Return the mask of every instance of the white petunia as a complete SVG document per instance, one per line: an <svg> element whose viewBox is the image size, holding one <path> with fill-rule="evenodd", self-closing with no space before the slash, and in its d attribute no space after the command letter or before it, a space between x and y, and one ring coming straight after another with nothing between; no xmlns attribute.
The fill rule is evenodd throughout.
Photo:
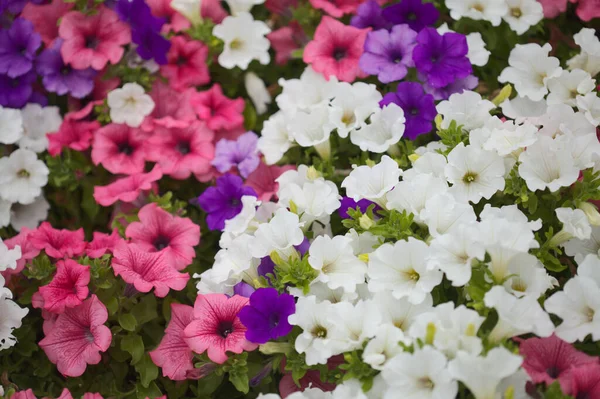
<svg viewBox="0 0 600 399"><path fill-rule="evenodd" d="M269 119L264 122L260 138L259 136L257 147L260 152L264 155L266 164L271 165L277 163L294 143L293 138L288 129L288 121L284 114L280 111L272 115Z"/></svg>
<svg viewBox="0 0 600 399"><path fill-rule="evenodd" d="M8 157L0 158L0 197L5 200L11 202L18 202L22 204L30 204L42 193L42 188L47 184L49 171L45 164L39 160L34 152L24 149L19 149L11 153Z"/></svg>
<svg viewBox="0 0 600 399"><path fill-rule="evenodd" d="M566 62L570 69L582 69L588 72L593 77L599 73L600 73L600 40L596 35L596 30L589 28L582 28L581 31L574 35L573 38L575 42L581 49L581 53Z"/></svg>
<svg viewBox="0 0 600 399"><path fill-rule="evenodd" d="M535 0L505 0L508 7L508 11L502 18L508 23L511 29L519 35L521 35L527 31L530 27L535 25L542 20L544 16L542 4L541 4Z"/></svg>
<svg viewBox="0 0 600 399"><path fill-rule="evenodd" d="M288 79L290 80L279 79L278 83L282 88L282 93L275 98L276 102L281 111L289 117L292 117L298 110L309 111L314 107L322 106L330 100L330 91L337 86L337 80L332 78L328 82L321 73L316 72L308 65L301 75L299 79Z"/></svg>
<svg viewBox="0 0 600 399"><path fill-rule="evenodd" d="M10 224L16 231L20 231L24 227L31 229L37 228L40 222L46 220L50 206L50 205L43 195L39 195L31 204L24 205L14 202L10 208Z"/></svg>
<svg viewBox="0 0 600 399"><path fill-rule="evenodd" d="M267 106L271 104L272 100L271 96L266 87L264 81L253 72L249 72L245 74L244 79L245 88L255 108L258 115L264 114L267 110Z"/></svg>
<svg viewBox="0 0 600 399"><path fill-rule="evenodd" d="M215 256L215 259L212 267L211 280L217 283L223 283L230 279L240 282L243 278L242 274L252 266L253 258L250 252L253 242L253 237L247 234L243 234L233 239L229 244L227 248L219 250Z"/></svg>
<svg viewBox="0 0 600 399"><path fill-rule="evenodd" d="M0 143L5 144L14 144L22 138L23 134L23 121L21 112L17 109L5 108L0 106Z"/></svg>
<svg viewBox="0 0 600 399"><path fill-rule="evenodd" d="M386 208L401 211L405 211L414 215L415 222L419 223L423 223L420 215L425 206L427 200L433 196L448 191L448 185L444 178L435 177L430 174L421 174L409 181L400 181L387 196L387 200Z"/></svg>
<svg viewBox="0 0 600 399"><path fill-rule="evenodd" d="M290 207L293 202L297 209L297 213L301 215L301 221L310 223L316 220L325 223L329 223L329 216L340 207L340 197L337 186L332 182L320 179L312 181L309 181L302 184L281 184L278 191L279 203L284 205Z"/></svg>
<svg viewBox="0 0 600 399"><path fill-rule="evenodd" d="M567 233L570 237L567 239L576 238L583 240L590 238L592 230L588 219L584 212L580 209L564 208L557 208L555 211L558 219L563 225L563 231Z"/></svg>
<svg viewBox="0 0 600 399"><path fill-rule="evenodd" d="M319 236L311 243L308 260L310 266L320 272L315 280L323 282L327 284L329 288L334 289L341 287L347 292L351 292L355 290L356 285L364 282L367 269L365 263L358 259L353 253L350 239L344 236L336 236L333 238L326 236Z"/></svg>
<svg viewBox="0 0 600 399"><path fill-rule="evenodd" d="M9 225L11 217L11 209L12 203L8 201L1 199L0 200L0 227L5 227ZM19 231L19 229L16 230Z"/></svg>
<svg viewBox="0 0 600 399"><path fill-rule="evenodd" d="M398 105L391 103L373 114L368 125L364 126L358 130L351 131L350 136L351 142L359 147L363 151L369 151L377 153L382 153L386 151L400 140L405 130L405 122L404 111Z"/></svg>
<svg viewBox="0 0 600 399"><path fill-rule="evenodd" d="M412 168L405 170L403 176L403 181L410 181L421 178L425 174L430 174L437 178L445 179L444 170L447 164L447 160L445 156L436 152L426 152L420 155L416 152L419 156L414 162L413 160Z"/></svg>
<svg viewBox="0 0 600 399"><path fill-rule="evenodd" d="M29 309L25 308L20 308L15 302L11 300L12 294L6 289L0 289L0 313L2 317L0 320L0 351L12 347L17 343L16 339L12 334L14 329L21 327L23 318L28 314Z"/></svg>
<svg viewBox="0 0 600 399"><path fill-rule="evenodd" d="M344 235L351 240L351 244L353 251L354 255L368 254L374 251L375 247L380 243L378 236L374 235L367 231L359 234L352 228Z"/></svg>
<svg viewBox="0 0 600 399"><path fill-rule="evenodd" d="M213 35L224 42L224 49L218 58L219 65L227 69L231 69L237 66L243 70L246 70L252 60L257 60L264 65L268 64L270 60L270 56L268 51L270 47L270 41L264 36L272 31L264 22L254 20L252 15L247 12L241 12L234 16L229 16L223 19L220 24L213 28Z"/></svg>
<svg viewBox="0 0 600 399"><path fill-rule="evenodd" d="M549 44L542 46L532 43L522 45L517 44L510 54L508 62L510 66L505 68L498 77L498 81L504 83L512 83L519 95L528 97L534 101L539 101L548 93L547 84L549 79L560 76L562 70L558 59L548 55L552 48Z"/></svg>
<svg viewBox="0 0 600 399"><path fill-rule="evenodd" d="M500 106L504 115L509 118L514 119L516 123L520 124L526 122L537 124L538 119L546 113L547 105L545 98L538 101L534 101L527 97L518 96L512 99L508 99L501 103Z"/></svg>
<svg viewBox="0 0 600 399"><path fill-rule="evenodd" d="M276 212L272 219L268 223L264 223L259 226L255 233L255 237L250 249L253 257L260 258L269 255L272 251L276 251L286 259L295 252L293 245L299 245L304 239L304 234L301 228L303 224L299 220L298 215L290 212L284 208L279 208Z"/></svg>
<svg viewBox="0 0 600 399"><path fill-rule="evenodd" d="M201 9L201 0L172 0L170 4L171 8L180 13L186 18L194 25L196 25L202 22Z"/></svg>
<svg viewBox="0 0 600 399"><path fill-rule="evenodd" d="M497 117L493 117L492 121L498 121L485 127L471 131L470 137L477 133L484 134L485 138L482 144L482 148L488 151L495 151L499 155L504 157L510 155L518 157L519 151L533 144L537 139L538 128L534 125L526 122L521 125L516 125L511 121L501 122ZM474 144L472 138L470 144Z"/></svg>
<svg viewBox="0 0 600 399"><path fill-rule="evenodd" d="M310 147L314 146L318 153L325 159L329 158L330 152L330 147L329 138L334 126L329 119L328 107L322 106L314 108L309 112L299 111L292 117L288 125L290 134L299 145L303 147Z"/></svg>
<svg viewBox="0 0 600 399"><path fill-rule="evenodd" d="M429 248L424 242L409 237L408 241L402 240L393 244L385 243L369 255L368 272L369 279L369 291L376 292L390 290L395 298L407 297L411 303L418 304L424 301L426 297L441 281L443 276L441 270L427 268L426 258Z"/></svg>
<svg viewBox="0 0 600 399"><path fill-rule="evenodd" d="M436 108L439 114L443 115L443 120L441 125L443 129L447 129L452 121L454 121L468 131L484 126L491 116L489 112L496 107L491 101L482 99L480 94L472 91L463 91L465 92L452 94L448 100L441 101Z"/></svg>
<svg viewBox="0 0 600 399"><path fill-rule="evenodd" d="M391 324L383 324L378 326L374 338L368 342L362 354L363 361L372 367L377 370L382 370L386 363L395 356L404 351L399 344L400 341L406 344L410 342L405 336L401 329L398 328Z"/></svg>
<svg viewBox="0 0 600 399"><path fill-rule="evenodd" d="M567 255L573 256L578 264L584 261L586 256L592 254L599 257L600 251L600 227L592 226L592 230L591 235L589 239L582 240L575 238L568 241L564 244L564 248Z"/></svg>
<svg viewBox="0 0 600 399"><path fill-rule="evenodd" d="M477 218L472 206L468 203L458 202L455 197L448 193L441 193L433 196L427 200L425 207L421 213L421 218L428 227L430 235L434 237L451 231L459 226L459 225L474 222Z"/></svg>
<svg viewBox="0 0 600 399"><path fill-rule="evenodd" d="M508 292L517 297L530 296L537 299L548 290L558 285L558 281L547 273L543 265L535 256L528 253L519 253L512 257L508 263L507 274L509 277L504 281L503 286Z"/></svg>
<svg viewBox="0 0 600 399"><path fill-rule="evenodd" d="M107 98L107 102L110 109L110 117L113 123L123 123L133 127L139 127L146 116L150 114L154 108L155 104L151 97L145 93L143 87L136 83L127 83L121 88L115 89L108 93Z"/></svg>
<svg viewBox="0 0 600 399"><path fill-rule="evenodd" d="M585 116L592 125L596 126L600 125L600 99L594 91L583 96L577 96L576 101L577 106L580 111L583 112Z"/></svg>
<svg viewBox="0 0 600 399"><path fill-rule="evenodd" d="M365 341L375 336L378 327L381 323L381 316L377 309L372 301L361 301L354 304L347 302L341 302L331 305L332 310L336 314L339 321L337 327L334 331L331 338L339 342L339 346L343 346L349 350L353 350L362 349Z"/></svg>
<svg viewBox="0 0 600 399"><path fill-rule="evenodd" d="M45 151L48 146L47 134L58 131L63 120L60 115L59 108L54 106L44 107L34 103L28 103L21 111L23 122L23 137L17 142L20 148L28 149L37 153Z"/></svg>
<svg viewBox="0 0 600 399"><path fill-rule="evenodd" d="M502 17L506 14L508 8L504 0L446 0L446 5L450 11L450 15L454 20L458 20L464 17L470 18L474 20L485 20L491 22L494 27L500 25Z"/></svg>
<svg viewBox="0 0 600 399"><path fill-rule="evenodd" d="M558 104L566 104L570 106L576 106L576 96L583 96L593 91L596 87L595 80L586 71L579 69L575 69L571 71L563 70L560 76L553 78L548 81L548 87L549 93L547 97L547 102L549 105Z"/></svg>
<svg viewBox="0 0 600 399"><path fill-rule="evenodd" d="M387 290L375 294L373 300L381 314L383 324L390 324L398 328L406 333L420 315L431 310L433 302L432 296L429 294L426 295L424 300L418 304L413 304L405 297L399 299L394 296L391 291Z"/></svg>
<svg viewBox="0 0 600 399"><path fill-rule="evenodd" d="M380 112L379 103L383 97L375 85L358 82L351 84L344 82L333 84L330 94L333 98L330 104L330 120L337 129L338 135L343 138L348 137L349 133L364 126L366 121L373 113Z"/></svg>
<svg viewBox="0 0 600 399"><path fill-rule="evenodd" d="M263 4L265 0L226 0L230 10L231 14L235 16L242 12L250 12L251 8L255 5Z"/></svg>
<svg viewBox="0 0 600 399"><path fill-rule="evenodd" d="M9 269L15 270L17 266L17 261L21 258L22 254L21 247L18 245L11 249L8 248L4 242L0 238L0 273ZM2 288L3 284L0 284L0 288Z"/></svg>
<svg viewBox="0 0 600 399"><path fill-rule="evenodd" d="M480 214L481 221L497 219L504 219L504 220L522 225L524 224L528 226L530 230L535 231L539 230L542 226L541 220L529 221L528 217L515 205L507 205L500 207L493 207L489 204L486 204Z"/></svg>
<svg viewBox="0 0 600 399"><path fill-rule="evenodd" d="M355 167L349 175L344 180L341 186L345 188L347 196L351 197L356 201L363 199L367 199L376 202L381 205L385 205L386 200L385 196L399 181L402 171L395 160L384 154L380 163L373 166L365 165Z"/></svg>
<svg viewBox="0 0 600 399"><path fill-rule="evenodd" d="M331 394L331 399L368 399L367 393L363 392L362 384L359 380L355 379L347 380L336 386L335 390Z"/></svg>

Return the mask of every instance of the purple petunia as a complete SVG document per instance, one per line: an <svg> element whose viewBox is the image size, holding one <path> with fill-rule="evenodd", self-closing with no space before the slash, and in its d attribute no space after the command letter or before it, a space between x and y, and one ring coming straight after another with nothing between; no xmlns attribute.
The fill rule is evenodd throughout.
<svg viewBox="0 0 600 399"><path fill-rule="evenodd" d="M425 79L420 79L425 81L423 85L425 92L432 95L435 100L444 100L448 99L451 95L457 93L461 93L466 90L471 90L478 86L478 79L474 75L470 75L465 78L455 80L449 84L440 88L436 88L426 83Z"/></svg>
<svg viewBox="0 0 600 399"><path fill-rule="evenodd" d="M388 83L401 80L407 75L409 67L414 67L412 56L413 50L416 45L416 41L417 33L408 27L408 25L397 25L389 33L386 29L368 33L364 46L365 50L359 61L359 65L364 72L377 76L382 83Z"/></svg>
<svg viewBox="0 0 600 399"><path fill-rule="evenodd" d="M216 186L209 187L197 198L196 202L208 215L206 219L209 230L222 230L225 225L225 221L232 218L241 212L243 205L241 199L244 195L257 196L256 192L250 187L244 186L242 179L238 176L231 174L227 174L220 177L216 180Z"/></svg>
<svg viewBox="0 0 600 399"><path fill-rule="evenodd" d="M408 24L410 28L419 33L425 27L434 25L439 16L439 12L432 3L422 3L422 0L402 0L400 3L392 5L384 9L382 14L385 19L395 25L400 24Z"/></svg>
<svg viewBox="0 0 600 399"><path fill-rule="evenodd" d="M233 295L238 295L249 298L255 291L255 289L250 285L242 281L233 286Z"/></svg>
<svg viewBox="0 0 600 399"><path fill-rule="evenodd" d="M406 120L404 137L411 139L415 139L418 135L428 133L432 128L432 122L437 114L433 96L424 92L423 88L419 83L413 82L403 82L398 84L397 91L386 94L380 102L380 106L383 107L391 103L395 103L403 109Z"/></svg>
<svg viewBox="0 0 600 399"><path fill-rule="evenodd" d="M29 72L16 78L12 78L4 74L0 74L0 106L12 108L21 108L26 105L34 93L32 86L36 79L36 75L34 71L29 71Z"/></svg>
<svg viewBox="0 0 600 399"><path fill-rule="evenodd" d="M451 32L440 35L435 28L425 28L417 36L417 45L413 51L413 59L418 72L425 76L427 83L433 87L440 88L445 86L451 83L455 80L465 78L472 73L472 65L467 57L468 49L466 38L463 34Z"/></svg>
<svg viewBox="0 0 600 399"><path fill-rule="evenodd" d="M94 78L97 72L90 68L80 70L74 69L69 65L65 65L60 52L63 40L58 38L53 44L52 47L45 50L39 55L36 66L37 71L42 77L42 81L45 88L50 92L60 95L69 94L76 98L82 98L90 94L94 86Z"/></svg>
<svg viewBox="0 0 600 399"><path fill-rule="evenodd" d="M258 166L260 161L257 149L258 136L253 132L246 132L234 140L221 139L216 145L214 158L212 164L219 172L224 173L229 171L232 167L236 167L239 171L242 177L247 178Z"/></svg>
<svg viewBox="0 0 600 399"><path fill-rule="evenodd" d="M6 74L9 78L15 78L29 72L33 69L33 65L36 53L41 44L41 36L34 31L32 23L22 18L18 18L13 21L11 28L0 31L0 73Z"/></svg>
<svg viewBox="0 0 600 399"><path fill-rule="evenodd" d="M354 201L351 197L343 197L341 201L341 205L338 211L339 216L344 219L349 219L350 215L348 214L348 210L354 210L358 207L362 213L365 213L370 205L375 205L373 212L375 213L382 208L371 201L366 199L362 199L358 201Z"/></svg>
<svg viewBox="0 0 600 399"><path fill-rule="evenodd" d="M141 29L132 31L132 42L137 45L136 50L138 54L142 59L147 60L153 59L157 64L162 65L167 64L167 54L172 43L158 32L150 29Z"/></svg>
<svg viewBox="0 0 600 399"><path fill-rule="evenodd" d="M251 342L261 344L265 343L272 339L276 339L291 333L292 327L288 321L288 317L295 313L295 304L294 297L286 293L279 294L277 290L273 288L260 288L253 293L250 298L249 304L240 310L238 317L247 329L246 334L246 339Z"/></svg>
<svg viewBox="0 0 600 399"><path fill-rule="evenodd" d="M356 15L352 17L350 24L352 26L360 29L371 28L375 30L392 28L393 24L386 20L383 16L381 6L374 0L368 0L362 4L357 8Z"/></svg>

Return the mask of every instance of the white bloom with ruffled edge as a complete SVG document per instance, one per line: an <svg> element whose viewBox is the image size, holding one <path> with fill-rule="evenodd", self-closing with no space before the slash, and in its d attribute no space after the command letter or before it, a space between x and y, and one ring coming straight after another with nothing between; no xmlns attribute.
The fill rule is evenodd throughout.
<svg viewBox="0 0 600 399"><path fill-rule="evenodd" d="M29 150L23 149L19 149L11 153L8 157L0 158L0 197L5 200L11 202L18 202L22 204L31 204L42 192L42 188L47 184L49 171L46 165L42 161L38 159L35 153Z"/></svg>
<svg viewBox="0 0 600 399"><path fill-rule="evenodd" d="M176 11L180 13L186 18L194 25L198 24L202 22L201 9L201 0L172 0L170 3L170 7Z"/></svg>
<svg viewBox="0 0 600 399"><path fill-rule="evenodd" d="M30 204L25 205L14 202L10 208L10 224L16 231L20 231L24 227L31 229L37 228L40 222L46 220L50 206L50 205L43 195L40 195Z"/></svg>
<svg viewBox="0 0 600 399"><path fill-rule="evenodd" d="M572 237L582 240L589 239L592 231L591 226L587 217L581 209L563 208L556 208L555 212L559 220L563 225L563 230Z"/></svg>
<svg viewBox="0 0 600 399"><path fill-rule="evenodd" d="M450 15L455 21L465 17L475 20L485 20L491 22L494 27L500 25L502 17L505 15L508 9L505 0L446 0L446 5L450 11Z"/></svg>
<svg viewBox="0 0 600 399"><path fill-rule="evenodd" d="M329 95L333 98L330 104L330 120L337 129L338 135L343 138L347 137L349 133L364 126L367 119L371 115L380 111L379 103L383 97L375 85L361 82L357 82L351 85L345 82L331 83L332 88Z"/></svg>
<svg viewBox="0 0 600 399"><path fill-rule="evenodd" d="M360 147L361 151L369 151L377 153L382 153L386 151L400 140L405 130L405 122L404 111L400 107L392 103L372 114L369 125L364 126L357 130L351 130L350 137L352 143Z"/></svg>
<svg viewBox="0 0 600 399"><path fill-rule="evenodd" d="M583 96L577 96L576 101L577 106L580 111L584 112L584 114L587 119L592 125L596 126L600 125L600 98L594 91Z"/></svg>
<svg viewBox="0 0 600 399"><path fill-rule="evenodd" d="M406 338L402 330L391 324L380 324L377 328L374 338L369 341L365 347L362 356L363 361L372 367L377 370L382 370L387 362L395 356L403 352L402 347L397 343L402 342L409 345L410 340Z"/></svg>
<svg viewBox="0 0 600 399"><path fill-rule="evenodd" d="M278 111L265 121L257 145L258 150L264 155L265 161L266 164L271 165L276 164L292 146L294 144L294 140L288 128L289 121L281 111Z"/></svg>
<svg viewBox="0 0 600 399"><path fill-rule="evenodd" d="M424 208L427 200L434 195L446 192L448 191L448 184L444 179L428 174L419 174L409 181L404 180L398 183L394 188L387 196L387 202L386 207L391 210L405 211L413 214L415 222L419 223L423 223L420 214Z"/></svg>
<svg viewBox="0 0 600 399"><path fill-rule="evenodd" d="M586 28L582 28L581 31L574 35L573 38L575 42L581 49L581 53L566 62L570 69L582 69L588 72L593 77L599 73L600 73L600 40L596 35L595 29Z"/></svg>
<svg viewBox="0 0 600 399"><path fill-rule="evenodd" d="M23 122L23 136L18 142L19 148L29 149L37 153L45 151L48 146L47 134L58 131L62 122L59 108L54 106L42 107L38 104L32 103L28 103L21 111Z"/></svg>
<svg viewBox="0 0 600 399"><path fill-rule="evenodd" d="M17 266L17 262L22 256L21 247L18 245L11 249L9 249L4 242L0 238L0 273L9 269L15 270Z"/></svg>
<svg viewBox="0 0 600 399"><path fill-rule="evenodd" d="M480 94L472 91L463 91L465 92L452 94L448 100L441 101L436 107L438 113L444 117L441 125L443 129L447 129L452 121L455 121L457 125L461 126L468 131L478 128L483 127L487 121L491 118L490 111L496 107L491 101L483 99Z"/></svg>
<svg viewBox="0 0 600 399"><path fill-rule="evenodd" d="M250 249L253 257L260 258L269 255L272 251L276 251L286 259L295 251L293 245L299 245L304 239L304 234L301 228L304 224L299 221L299 216L283 208L279 208L269 222L261 224L257 229L254 236L255 237Z"/></svg>
<svg viewBox="0 0 600 399"><path fill-rule="evenodd" d="M110 111L110 117L113 123L124 123L131 127L139 127L146 116L147 116L153 111L155 104L151 97L145 92L143 87L136 83L127 83L121 88L115 89L108 93L107 97L107 101Z"/></svg>
<svg viewBox="0 0 600 399"><path fill-rule="evenodd" d="M502 18L508 23L511 29L519 35L521 35L527 31L530 27L535 25L543 19L544 15L542 5L535 0L505 0L508 7L508 11Z"/></svg>
<svg viewBox="0 0 600 399"><path fill-rule="evenodd" d="M23 121L21 112L17 109L5 108L0 106L0 143L5 144L14 144L22 138L23 134Z"/></svg>
<svg viewBox="0 0 600 399"><path fill-rule="evenodd" d="M434 237L447 233L458 227L459 225L467 223L475 222L477 218L472 206L467 203L457 201L455 197L449 193L441 193L433 196L426 201L425 207L421 213L420 217L429 229L429 233Z"/></svg>
<svg viewBox="0 0 600 399"><path fill-rule="evenodd" d="M267 110L267 106L272 103L272 98L266 87L264 81L253 72L249 72L245 74L244 79L245 88L255 108L258 115L264 114Z"/></svg>
<svg viewBox="0 0 600 399"><path fill-rule="evenodd" d="M314 107L310 112L301 111L297 111L295 115L290 120L288 126L289 131L294 140L302 147L315 147L320 156L325 159L329 158L331 150L329 140L331 133L335 128L329 117L329 112L326 106Z"/></svg>
<svg viewBox="0 0 600 399"><path fill-rule="evenodd" d="M256 5L263 4L265 0L226 0L232 15L237 15L243 12L249 12L255 4Z"/></svg>
<svg viewBox="0 0 600 399"><path fill-rule="evenodd" d="M363 199L367 199L378 203L383 206L386 201L385 196L399 181L399 179L403 172L399 167L396 161L385 154L379 163L373 166L365 165L355 167L342 183L342 187L346 189L347 196L351 197L356 201Z"/></svg>
<svg viewBox="0 0 600 399"><path fill-rule="evenodd" d="M2 317L0 320L0 351L11 347L15 345L17 341L15 337L12 334L15 329L21 327L23 318L28 314L29 309L25 308L20 308L15 302L11 300L12 294L7 288L0 288L0 313Z"/></svg>
<svg viewBox="0 0 600 399"><path fill-rule="evenodd" d="M562 71L561 75L548 81L548 87L549 93L547 97L547 102L549 105L558 104L566 104L570 106L576 106L576 96L583 96L593 91L596 86L595 81L588 72L580 69L575 69L571 71Z"/></svg>

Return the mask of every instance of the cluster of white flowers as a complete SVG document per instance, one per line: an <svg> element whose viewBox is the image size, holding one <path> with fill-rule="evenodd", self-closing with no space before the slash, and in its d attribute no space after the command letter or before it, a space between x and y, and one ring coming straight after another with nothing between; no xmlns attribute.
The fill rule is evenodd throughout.
<svg viewBox="0 0 600 399"><path fill-rule="evenodd" d="M0 107L0 144L4 144L2 156L0 160L0 228L10 225L18 231L23 227L36 228L39 222L46 218L49 206L42 192L42 188L47 184L49 171L43 161L38 158L37 154L45 151L48 147L47 134L58 130L62 121L58 107L42 107L38 104L30 103L21 110Z"/></svg>
<svg viewBox="0 0 600 399"><path fill-rule="evenodd" d="M12 299L12 293L5 285L5 278L0 274L0 351L11 347L16 343L16 339L12 334L14 329L21 327L22 320L28 313L28 309L19 307ZM22 257L21 248L18 244L12 249L8 249L5 243L0 238L0 273L9 269L15 270L17 267L17 262Z"/></svg>
<svg viewBox="0 0 600 399"><path fill-rule="evenodd" d="M494 26L499 26L502 21L505 21L513 31L520 35L525 33L528 29L541 21L544 17L542 4L535 0L445 0L446 5L450 11L450 15L453 19L458 20L464 17L476 20L484 20L489 22Z"/></svg>

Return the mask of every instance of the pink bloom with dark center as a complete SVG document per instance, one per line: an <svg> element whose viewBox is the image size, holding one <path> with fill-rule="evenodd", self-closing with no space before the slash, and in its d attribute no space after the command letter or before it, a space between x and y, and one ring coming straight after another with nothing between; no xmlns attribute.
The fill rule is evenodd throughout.
<svg viewBox="0 0 600 399"><path fill-rule="evenodd" d="M125 234L129 238L143 250L149 252L158 252L164 255L166 262L176 270L181 270L191 263L196 255L194 248L200 241L200 227L187 218L176 217L159 207L153 202L141 208L138 214L140 221L131 223L127 228Z"/></svg>
<svg viewBox="0 0 600 399"><path fill-rule="evenodd" d="M362 2L362 0L310 0L311 5L316 9L320 9L324 11L330 15L336 18L341 18L345 14L354 13L358 7Z"/></svg>
<svg viewBox="0 0 600 399"><path fill-rule="evenodd" d="M100 164L110 172L116 174L120 173L130 175L144 172L145 156L145 144L148 134L139 129L133 128L123 124L116 124L112 123L97 130L92 145L92 160L96 166Z"/></svg>
<svg viewBox="0 0 600 399"><path fill-rule="evenodd" d="M191 24L188 19L172 8L171 5L172 0L147 0L146 2L151 9L152 14L156 17L163 18L165 22L161 29L161 33L178 32L186 30L190 28Z"/></svg>
<svg viewBox="0 0 600 399"><path fill-rule="evenodd" d="M200 175L207 173L211 168L211 162L215 155L215 148L213 144L214 133L203 123L199 121L196 121L183 128L167 128L157 127L154 134L148 143L147 152L147 156L148 160L156 161L161 168L163 173L177 179L181 180L189 178L191 174Z"/></svg>
<svg viewBox="0 0 600 399"><path fill-rule="evenodd" d="M90 147L93 135L93 133L101 127L100 123L96 121L78 121L65 118L57 132L48 134L49 145L48 152L53 156L59 155L65 147L67 147L77 151L82 151L86 150Z"/></svg>
<svg viewBox="0 0 600 399"><path fill-rule="evenodd" d="M152 360L156 365L162 368L162 375L176 381L185 380L187 371L195 369L192 362L193 356L192 351L184 339L183 334L184 329L194 320L194 308L187 305L173 303L171 306L171 318L165 332L165 334L157 348L149 353Z"/></svg>
<svg viewBox="0 0 600 399"><path fill-rule="evenodd" d="M130 203L135 201L140 195L143 192L154 190L156 186L155 182L162 178L162 172L159 166L155 165L153 169L147 173L137 173L126 177L120 178L105 186L98 186L94 187L94 198L98 204L107 207L118 201Z"/></svg>
<svg viewBox="0 0 600 399"><path fill-rule="evenodd" d="M194 320L184 329L184 339L192 350L198 354L207 352L209 358L214 362L220 364L224 363L228 358L227 352L238 353L253 350L258 346L246 340L245 336L246 328L238 318L239 311L250 302L248 298L237 295L228 298L225 294L207 294L198 296L194 305Z"/></svg>
<svg viewBox="0 0 600 399"><path fill-rule="evenodd" d="M245 184L255 190L258 196L258 199L262 201L269 201L274 197L278 190L279 184L275 181L281 174L289 170L295 169L295 165L289 165L279 166L275 165L269 166L261 162L255 171L247 177Z"/></svg>
<svg viewBox="0 0 600 399"><path fill-rule="evenodd" d="M80 305L74 308L66 310L63 314L59 315L54 326L48 335L39 342L40 347L44 350L50 361L56 364L59 372L66 376L77 377L83 374L88 364L98 364L101 359L100 352L105 352L111 344L112 336L110 329L104 325L108 318L108 313L106 307L96 296L92 295Z"/></svg>
<svg viewBox="0 0 600 399"><path fill-rule="evenodd" d="M160 70L161 74L169 80L169 85L176 90L182 91L193 86L203 85L210 82L210 78L208 68L206 62L208 54L208 48L202 42L194 40L188 40L182 36L176 36L171 39L171 46L167 54L168 64L161 66Z"/></svg>
<svg viewBox="0 0 600 399"><path fill-rule="evenodd" d="M120 20L115 12L104 6L100 6L97 13L89 16L77 11L72 11L63 16L59 28L59 36L65 40L61 48L61 52L64 62L70 64L76 69L84 69L90 67L96 70L102 70L109 62L116 65L122 57L124 52L123 46L131 42L131 34L129 26Z"/></svg>
<svg viewBox="0 0 600 399"><path fill-rule="evenodd" d="M597 0L578 0L578 6L576 12L577 16L582 20L587 22L595 18L600 18L600 2Z"/></svg>
<svg viewBox="0 0 600 399"><path fill-rule="evenodd" d="M155 106L151 114L145 118L141 126L143 130L151 132L157 127L178 128L184 128L197 119L195 112L190 103L191 97L197 91L192 88L180 92L175 90L168 85L158 80L154 84L149 94L155 103Z"/></svg>
<svg viewBox="0 0 600 399"><path fill-rule="evenodd" d="M57 268L55 276L49 284L39 288L39 291L44 301L44 309L51 312L60 314L64 312L66 308L73 308L80 305L87 297L89 293L88 285L90 281L90 270L89 266L84 266L71 259L57 261Z"/></svg>
<svg viewBox="0 0 600 399"><path fill-rule="evenodd" d="M191 103L195 110L200 120L204 120L211 130L215 130L224 129L228 130L236 128L243 125L243 113L245 105L243 98L231 99L224 95L219 84L215 84L208 90L201 92L195 93L192 98Z"/></svg>
<svg viewBox="0 0 600 399"><path fill-rule="evenodd" d="M59 230L54 228L47 222L43 222L35 231L31 232L28 238L36 249L41 250L45 250L46 254L51 257L56 259L76 257L84 253L86 245L83 228L74 231L63 229Z"/></svg>
<svg viewBox="0 0 600 399"><path fill-rule="evenodd" d="M569 371L572 366L577 366L593 362L597 362L597 360L577 350L570 344L562 340L555 335L545 338L531 338L520 341L520 353L524 358L523 367L534 383L545 383L549 385Z"/></svg>
<svg viewBox="0 0 600 399"><path fill-rule="evenodd" d="M596 399L600 398L600 365L596 358L596 362L572 367L569 372L560 377L559 380L562 390L566 394L577 399Z"/></svg>
<svg viewBox="0 0 600 399"><path fill-rule="evenodd" d="M158 297L165 297L168 293L170 289L181 291L186 285L190 275L177 272L169 263L164 252L149 252L134 244L121 243L114 251L112 265L114 272L116 276L121 276L125 282L131 284L140 292L149 292L154 288L154 294Z"/></svg>
<svg viewBox="0 0 600 399"><path fill-rule="evenodd" d="M8 249L12 249L18 245L21 249L21 258L17 261L17 265L16 269L8 269L1 273L5 276L13 274L20 274L23 269L24 269L27 262L33 259L40 253L40 249L36 248L29 239L30 234L36 230L31 230L24 226L19 233L15 236L5 240L4 243Z"/></svg>
<svg viewBox="0 0 600 399"><path fill-rule="evenodd" d="M110 234L111 235L99 232L94 232L92 241L87 245L86 251L86 255L92 258L99 258L107 253L112 253L119 243L121 243L123 240L115 228Z"/></svg>
<svg viewBox="0 0 600 399"><path fill-rule="evenodd" d="M369 29L360 29L350 26L346 26L337 20L324 15L316 31L313 40L306 45L303 56L304 62L311 65L314 70L324 75L327 80L332 75L343 81L350 82L354 81L358 77L363 77L364 75L359 66L359 60L363 52L364 43Z"/></svg>
<svg viewBox="0 0 600 399"><path fill-rule="evenodd" d="M25 6L20 16L30 21L33 25L36 32L39 33L45 45L49 47L58 36L59 29L59 25L58 21L68 12L74 7L74 3L70 3L59 0L52 0L52 2L48 4L41 4L39 5L28 2Z"/></svg>
<svg viewBox="0 0 600 399"><path fill-rule="evenodd" d="M293 51L302 47L305 43L307 39L305 34L301 26L296 21L292 21L289 25L275 30L268 34L266 36L270 42L272 47L276 53L275 58L276 63L280 65L286 64L291 58Z"/></svg>

